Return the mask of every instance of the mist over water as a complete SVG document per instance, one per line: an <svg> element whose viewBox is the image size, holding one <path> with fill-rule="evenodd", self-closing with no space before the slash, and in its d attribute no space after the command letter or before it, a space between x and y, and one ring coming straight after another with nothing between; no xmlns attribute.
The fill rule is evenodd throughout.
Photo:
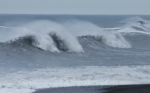
<svg viewBox="0 0 150 93"><path fill-rule="evenodd" d="M0 15L0 83L0 92L5 93L31 93L37 89L42 88L71 86L104 85L132 84L142 84L149 83L150 76L149 72L150 48L150 17L148 16L92 16L80 15L82 16L74 15Z"/></svg>

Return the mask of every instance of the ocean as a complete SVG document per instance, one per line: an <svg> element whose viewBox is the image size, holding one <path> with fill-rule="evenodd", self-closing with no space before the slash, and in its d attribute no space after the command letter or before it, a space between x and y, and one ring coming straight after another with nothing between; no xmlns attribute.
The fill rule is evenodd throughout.
<svg viewBox="0 0 150 93"><path fill-rule="evenodd" d="M39 89L68 87L87 86L120 85L143 84L150 84L150 15L37 15L5 14L1 14L0 17L0 93L32 93Z"/></svg>

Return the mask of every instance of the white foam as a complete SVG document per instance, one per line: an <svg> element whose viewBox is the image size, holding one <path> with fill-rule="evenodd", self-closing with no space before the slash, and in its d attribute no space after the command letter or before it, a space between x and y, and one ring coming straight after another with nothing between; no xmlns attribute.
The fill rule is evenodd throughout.
<svg viewBox="0 0 150 93"><path fill-rule="evenodd" d="M121 34L115 32L115 33L110 34L110 31L109 34L105 35L106 36L102 38L104 39L102 39L104 43L105 43L110 46L121 48L131 48L131 46L124 38Z"/></svg>
<svg viewBox="0 0 150 93"><path fill-rule="evenodd" d="M123 33L130 33L134 34L138 33L150 35L150 32L140 31L134 29L130 27L128 27L118 30L118 32Z"/></svg>
<svg viewBox="0 0 150 93"><path fill-rule="evenodd" d="M125 66L121 67L108 67L102 66L104 67L94 66L87 66L89 67L85 67L67 68L53 68L39 69L32 71L21 71L14 73L7 74L3 74L3 77L0 77L0 92L3 93L30 93L34 91L36 90L34 89L44 88L57 87L76 86L103 85L116 85L135 84L146 84L150 83L150 66L143 66L129 67Z"/></svg>

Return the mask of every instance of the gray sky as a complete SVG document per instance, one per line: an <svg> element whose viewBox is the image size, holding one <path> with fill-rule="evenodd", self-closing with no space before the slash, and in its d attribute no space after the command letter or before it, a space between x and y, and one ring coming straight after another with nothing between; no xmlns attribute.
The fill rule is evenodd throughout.
<svg viewBox="0 0 150 93"><path fill-rule="evenodd" d="M0 0L0 14L38 14L139 14L150 15L150 0Z"/></svg>

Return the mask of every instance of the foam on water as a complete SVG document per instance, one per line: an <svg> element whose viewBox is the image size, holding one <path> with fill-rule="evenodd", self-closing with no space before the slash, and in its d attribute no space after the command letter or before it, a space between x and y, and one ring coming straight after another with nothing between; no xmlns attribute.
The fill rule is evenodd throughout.
<svg viewBox="0 0 150 93"><path fill-rule="evenodd" d="M137 34L135 33L147 34L145 35L150 35L150 32L142 31L134 29L130 27L126 27L128 28L119 29L118 32L123 33L127 33L125 34L132 33L132 35Z"/></svg>
<svg viewBox="0 0 150 93"><path fill-rule="evenodd" d="M134 67L123 66L118 67L92 66L86 66L88 67L84 67L64 68L52 68L38 69L31 71L18 71L20 72L6 74L1 77L0 78L0 92L3 93L31 93L37 89L43 88L60 87L79 86L83 86L102 85L116 85L135 84L142 84L150 83L149 78L150 80L150 66L138 66Z"/></svg>

